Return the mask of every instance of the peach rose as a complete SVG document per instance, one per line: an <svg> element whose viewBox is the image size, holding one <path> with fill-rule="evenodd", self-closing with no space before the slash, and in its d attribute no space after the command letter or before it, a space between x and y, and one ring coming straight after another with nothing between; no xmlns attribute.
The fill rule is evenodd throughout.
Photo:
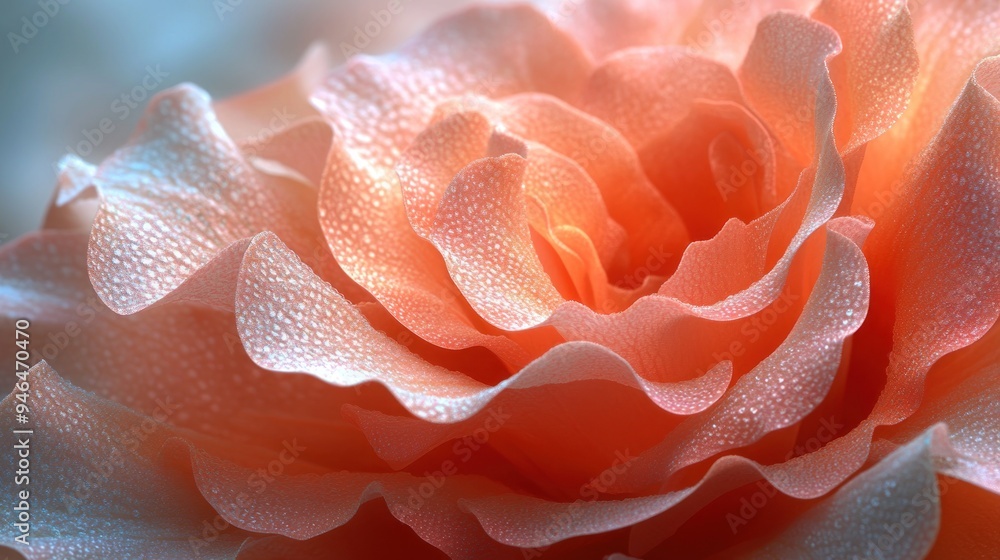
<svg viewBox="0 0 1000 560"><path fill-rule="evenodd" d="M193 85L180 85L154 98L130 142L96 167L70 155L62 161L56 198L43 228L0 250L5 368L13 390L0 407L9 429L1 436L7 543L28 559L321 558L988 558L1000 554L995 524L1000 518L1000 72L1000 6L983 1L747 0L564 0L547 6L481 6L446 18L390 56L357 56L331 71L322 49L312 49L292 75L259 90L217 102Z"/></svg>

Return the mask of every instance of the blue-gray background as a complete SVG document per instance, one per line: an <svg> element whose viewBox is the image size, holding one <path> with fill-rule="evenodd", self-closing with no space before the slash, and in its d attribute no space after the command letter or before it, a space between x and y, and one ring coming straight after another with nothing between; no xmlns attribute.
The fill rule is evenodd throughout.
<svg viewBox="0 0 1000 560"><path fill-rule="evenodd" d="M154 87L153 93L181 82L194 82L218 98L268 82L291 69L312 41L326 40L334 62L342 63L341 42L353 43L357 28L373 21L372 11L384 10L391 0L3 0L0 7L0 123L0 243L38 227L55 185L54 163L71 149L94 164L127 140L148 98L132 111L120 99L142 85L148 67L168 75ZM468 0L398 0L401 8L361 52L374 53L388 50L444 13L454 10ZM110 119L114 127L87 156L83 153L91 144L84 131L97 129L102 119ZM24 18L35 22L26 28Z"/></svg>

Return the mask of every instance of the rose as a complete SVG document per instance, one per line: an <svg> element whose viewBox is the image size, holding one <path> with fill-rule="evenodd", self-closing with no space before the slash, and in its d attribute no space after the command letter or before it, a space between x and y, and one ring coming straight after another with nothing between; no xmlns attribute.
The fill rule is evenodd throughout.
<svg viewBox="0 0 1000 560"><path fill-rule="evenodd" d="M561 2L547 16L531 7L480 7L446 19L391 57L359 57L328 74L319 50L278 84L216 104L192 85L158 95L131 141L98 167L67 157L46 229L11 244L0 255L3 310L10 319L30 318L30 371L2 406L5 419L27 401L38 457L29 489L6 477L7 495L23 490L34 523L16 549L29 557L317 557L322 550L354 550L362 557L445 554L454 558L702 557L706 555L835 558L963 557L996 545L964 524L971 507L996 509L998 316L1000 60L990 56L997 14L983 7L828 0L819 4L722 2L688 6Z"/></svg>

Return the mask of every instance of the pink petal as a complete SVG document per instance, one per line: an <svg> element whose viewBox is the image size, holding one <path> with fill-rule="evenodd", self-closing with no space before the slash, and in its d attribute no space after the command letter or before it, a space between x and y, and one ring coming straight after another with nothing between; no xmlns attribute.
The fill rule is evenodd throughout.
<svg viewBox="0 0 1000 560"><path fill-rule="evenodd" d="M803 556L825 558L875 557L898 560L923 558L932 546L940 523L938 484L932 459L934 439L942 437L940 432L930 432L902 448L849 482L782 532L764 547L746 557L750 558L773 559Z"/></svg>
<svg viewBox="0 0 1000 560"><path fill-rule="evenodd" d="M157 306L129 316L121 316L106 307L95 294L86 275L87 235L79 233L39 232L4 246L0 252L0 314L12 328L15 318L31 317L32 361L45 359L77 386L149 415L167 403L177 411L167 418L172 425L235 442L280 447L290 430L314 451L313 460L343 468L368 468L381 463L355 428L342 420L335 409L347 402L396 413L400 408L389 394L336 388L307 376L293 377L257 368L243 350L232 314L195 305L175 304ZM0 349L0 356L13 364L16 346ZM15 338L4 326L3 333Z"/></svg>
<svg viewBox="0 0 1000 560"><path fill-rule="evenodd" d="M159 451L174 433L172 429L149 418L97 398L66 383L43 361L28 371L30 424L22 426L35 432L26 436L5 431L2 437L4 447L13 450L20 440L29 439L30 481L26 486L14 486L17 453L6 453L1 463L13 474L1 483L6 494L14 496L16 491L29 490L31 525L29 547L15 544L14 548L30 560L73 558L87 559L156 557L161 558L195 557L189 539L196 540L202 535L204 520L214 520L215 514L192 483L189 472ZM230 529L198 549L201 558L233 559L248 533ZM13 419L18 401L12 394L6 397L0 407L5 416Z"/></svg>
<svg viewBox="0 0 1000 560"><path fill-rule="evenodd" d="M91 278L99 295L118 313L133 313L161 300L234 244L263 230L275 231L304 253L317 235L315 224L300 218L313 208L315 194L304 187L286 183L265 182L247 163L235 145L225 136L210 109L207 95L191 86L181 86L155 97L131 142L102 163L93 179L103 201L94 223L89 258ZM224 290L213 278L219 271L208 271L195 281L213 291Z"/></svg>
<svg viewBox="0 0 1000 560"><path fill-rule="evenodd" d="M854 0L826 0L819 5L813 14L813 18L830 26L836 31L843 45L843 51L830 62L831 74L838 91L838 113L835 131L843 152L847 153L881 135L893 125L906 109L919 67L918 55L913 40L913 26L904 0L880 3L873 3Z"/></svg>
<svg viewBox="0 0 1000 560"><path fill-rule="evenodd" d="M492 324L505 330L519 330L536 326L545 321L563 300L544 271L532 244L524 203L522 182L527 164L522 155L506 154L501 156L479 160L468 165L455 177L442 198L435 220L431 239L442 254L451 276L467 300L477 313Z"/></svg>

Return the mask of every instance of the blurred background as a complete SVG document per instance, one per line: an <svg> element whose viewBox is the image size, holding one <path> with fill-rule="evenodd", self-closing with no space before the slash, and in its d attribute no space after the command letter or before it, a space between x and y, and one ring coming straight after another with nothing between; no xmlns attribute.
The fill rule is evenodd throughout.
<svg viewBox="0 0 1000 560"><path fill-rule="evenodd" d="M127 140L151 95L180 82L195 82L217 99L263 84L289 71L312 41L326 40L334 63L343 63L345 45L371 55L389 50L436 19L471 0L160 0L139 2L124 0L4 0L0 5L0 30L5 38L0 48L0 228L0 244L38 227L55 185L55 163L69 151L95 164ZM110 132L101 131L98 124L107 118L111 123ZM391 6L396 13L386 22L385 14Z"/></svg>

